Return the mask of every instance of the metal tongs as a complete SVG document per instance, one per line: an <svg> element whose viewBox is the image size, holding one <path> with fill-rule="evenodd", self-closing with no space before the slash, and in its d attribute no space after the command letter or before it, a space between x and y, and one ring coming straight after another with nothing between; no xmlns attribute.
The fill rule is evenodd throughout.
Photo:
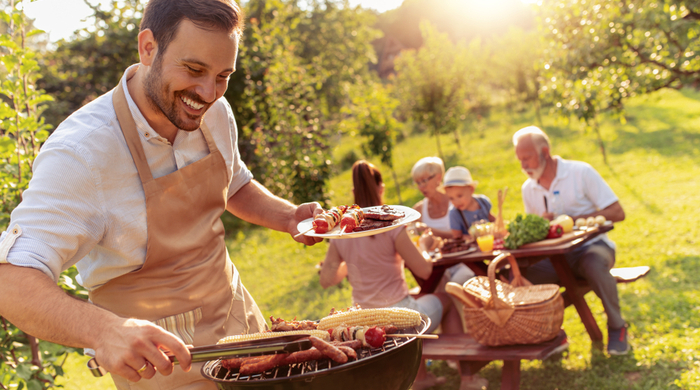
<svg viewBox="0 0 700 390"><path fill-rule="evenodd" d="M311 344L308 338L309 335L300 334L294 335L273 337L262 339L195 347L189 348L193 363L213 360L223 358L229 358L234 356L247 355L251 356L280 353L289 353L309 349L311 348ZM91 358L87 363L87 367L95 377L103 377L107 372L104 368L100 367L95 358ZM174 355L168 353L168 358L175 364L180 364Z"/></svg>

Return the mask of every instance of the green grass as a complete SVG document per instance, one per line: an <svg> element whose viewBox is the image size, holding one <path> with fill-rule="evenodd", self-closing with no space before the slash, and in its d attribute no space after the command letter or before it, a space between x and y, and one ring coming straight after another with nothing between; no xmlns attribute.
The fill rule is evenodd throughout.
<svg viewBox="0 0 700 390"><path fill-rule="evenodd" d="M601 129L608 153L609 167L604 164L595 136L579 126L545 118L545 126L552 139L554 153L566 158L587 161L596 168L616 192L627 214L626 220L616 225L610 236L618 245L617 266L649 265L653 271L644 279L619 287L623 316L630 324L630 340L633 350L627 357L609 357L592 344L574 309L566 309L564 328L569 336L570 348L562 357L543 362L522 362L521 389L700 389L700 236L697 229L700 216L700 92L667 90L633 100L628 104L627 121L602 120ZM333 307L346 307L351 303L349 283L323 290L319 285L315 265L324 258L327 243L306 247L295 243L285 234L259 229L239 228L229 232L229 250L245 284L257 301L264 315L288 318L315 319L322 317ZM519 128L536 122L532 113L497 111L481 123L467 123L461 133L461 147L457 147L451 134L441 137L446 166L465 165L479 182L477 191L495 200L498 188L509 187L504 213L507 220L523 210L519 188L525 178L513 153L510 136ZM395 166L400 184L403 205L412 205L422 197L411 183L410 168L419 158L437 154L435 139L424 134L407 134L407 138L395 147ZM66 389L111 388L89 377L83 363L73 356L67 366ZM349 171L343 171L331 180L333 203L351 202ZM459 389L459 377L444 362L434 361L430 369L448 377L448 383L435 389ZM606 333L606 318L600 301L591 293L585 297L601 329ZM500 364L493 362L480 371L490 382L489 389L500 389ZM387 185L386 203L398 203L397 192L389 169L380 165ZM356 139L346 138L334 152L334 160L338 161L353 148L360 154Z"/></svg>

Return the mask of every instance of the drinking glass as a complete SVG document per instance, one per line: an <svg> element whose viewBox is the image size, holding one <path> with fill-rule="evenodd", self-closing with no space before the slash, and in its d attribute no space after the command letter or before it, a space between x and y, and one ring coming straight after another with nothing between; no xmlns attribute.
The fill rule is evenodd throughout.
<svg viewBox="0 0 700 390"><path fill-rule="evenodd" d="M475 223L475 233L477 244L479 248L482 252L489 252L493 250L494 237L495 225L485 220L481 220Z"/></svg>

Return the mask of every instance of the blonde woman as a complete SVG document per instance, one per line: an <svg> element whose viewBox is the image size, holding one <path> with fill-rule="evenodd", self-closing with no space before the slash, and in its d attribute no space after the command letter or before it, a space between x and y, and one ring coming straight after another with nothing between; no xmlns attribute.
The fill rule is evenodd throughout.
<svg viewBox="0 0 700 390"><path fill-rule="evenodd" d="M422 214L419 221L426 225L434 236L452 239L453 235L450 224L449 213L454 207L441 185L445 170L443 161L438 157L425 157L416 162L411 171L412 178L424 197L412 207ZM442 290L448 280L461 285L476 274L464 264L460 263L445 270L445 276L438 290ZM426 236L425 232L421 240Z"/></svg>
<svg viewBox="0 0 700 390"><path fill-rule="evenodd" d="M411 171L411 175L414 181L424 198L416 203L413 208L422 214L419 220L429 227L433 235L445 238L451 238L452 234L450 226L449 213L453 206L449 198L445 193L441 185L445 170L443 161L438 157L426 157L419 160L413 167Z"/></svg>

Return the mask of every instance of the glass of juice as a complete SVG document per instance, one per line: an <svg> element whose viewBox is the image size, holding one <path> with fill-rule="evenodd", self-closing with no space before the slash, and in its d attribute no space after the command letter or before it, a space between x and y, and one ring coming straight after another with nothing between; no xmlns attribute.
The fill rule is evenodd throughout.
<svg viewBox="0 0 700 390"><path fill-rule="evenodd" d="M494 234L495 226L494 224L484 220L481 220L475 223L475 228L474 230L478 247L483 252L489 252L493 250Z"/></svg>
<svg viewBox="0 0 700 390"><path fill-rule="evenodd" d="M482 252L489 252L493 250L494 239L494 235L492 234L486 234L488 235L484 235L477 237L476 241L479 248Z"/></svg>

